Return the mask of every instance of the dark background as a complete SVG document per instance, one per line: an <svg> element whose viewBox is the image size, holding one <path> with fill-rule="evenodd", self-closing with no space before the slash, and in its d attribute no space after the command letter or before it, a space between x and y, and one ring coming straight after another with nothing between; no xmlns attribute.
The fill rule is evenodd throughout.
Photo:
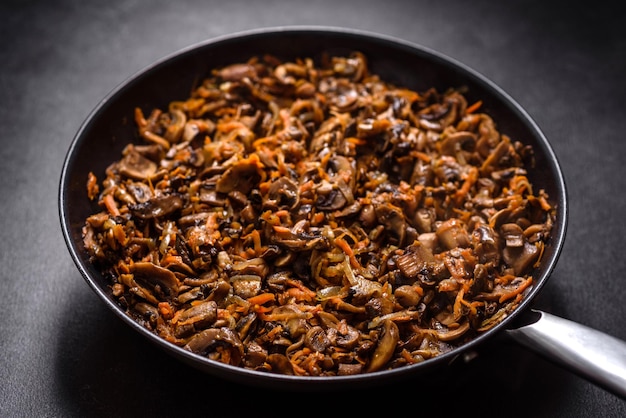
<svg viewBox="0 0 626 418"><path fill-rule="evenodd" d="M626 340L626 261L624 246L626 231L626 183L622 164L626 150L626 15L609 1L402 1L312 0L304 1L186 0L32 1L2 0L0 8L0 417L146 416L371 416L375 414L453 416L613 417L626 416L626 402L514 344L500 341L481 346L474 360L441 371L437 378L419 377L381 387L330 393L290 393L232 384L192 369L152 346L131 331L95 297L72 262L61 233L57 205L58 185L65 153L85 117L110 90L149 64L186 46L210 38L244 30L283 25L326 25L372 31L428 46L462 62L495 81L527 110L551 141L564 171L571 203L567 240L557 267L536 301L535 306Z"/></svg>

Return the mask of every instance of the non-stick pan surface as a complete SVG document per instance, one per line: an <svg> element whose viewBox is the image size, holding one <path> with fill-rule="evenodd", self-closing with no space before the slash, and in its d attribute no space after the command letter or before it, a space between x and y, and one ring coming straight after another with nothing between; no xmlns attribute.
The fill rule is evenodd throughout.
<svg viewBox="0 0 626 418"><path fill-rule="evenodd" d="M246 384L308 390L377 384L421 373L449 363L460 354L511 328L516 317L529 310L532 300L548 279L557 261L565 237L567 218L567 201L565 184L557 159L548 141L527 113L510 97L496 85L472 69L435 51L386 36L350 30L316 27L290 27L259 30L214 39L191 47L166 58L133 76L110 93L93 111L77 133L67 154L60 183L59 207L63 232L70 252L78 268L93 291L123 321L153 343L181 360L216 376ZM536 155L536 167L529 172L529 179L537 189L545 189L556 209L556 222L539 268L535 271L533 288L517 310L498 325L464 346L425 362L396 369L352 376L324 377L303 377L269 374L226 365L198 356L173 345L142 327L121 310L112 296L106 279L90 264L88 255L82 245L81 229L86 218L97 210L94 203L87 199L85 186L88 173L92 171L102 179L105 168L119 156L124 146L136 138L133 117L134 107L139 106L145 109L162 108L172 101L185 99L196 85L215 68L232 63L245 61L255 54L272 54L282 58L319 57L322 52L349 52L356 50L366 54L371 71L380 75L384 80L420 91L433 87L441 90L466 86L468 102L483 101L483 110L494 118L500 131L533 147Z"/></svg>

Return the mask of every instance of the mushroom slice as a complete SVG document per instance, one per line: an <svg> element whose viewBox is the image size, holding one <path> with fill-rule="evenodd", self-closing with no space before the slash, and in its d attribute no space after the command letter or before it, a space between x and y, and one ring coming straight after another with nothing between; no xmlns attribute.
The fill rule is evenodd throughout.
<svg viewBox="0 0 626 418"><path fill-rule="evenodd" d="M299 202L299 186L292 180L287 177L283 176L272 182L269 188L267 198L270 201L275 203L279 207L286 207L289 209L295 208Z"/></svg>
<svg viewBox="0 0 626 418"><path fill-rule="evenodd" d="M157 164L137 152L135 148L131 146L132 147L127 148L126 153L118 165L118 170L122 175L135 180L145 180L149 179L155 175L157 171Z"/></svg>
<svg viewBox="0 0 626 418"><path fill-rule="evenodd" d="M421 295L414 286L408 285L402 285L395 289L394 294L395 299L399 304L405 308L415 306L419 303L421 299Z"/></svg>
<svg viewBox="0 0 626 418"><path fill-rule="evenodd" d="M229 351L228 364L235 365L239 365L244 354L244 347L239 337L236 332L226 327L212 328L204 330L194 335L183 348L194 353L202 355L208 355L217 346L221 346L225 348Z"/></svg>
<svg viewBox="0 0 626 418"><path fill-rule="evenodd" d="M446 331L437 331L437 335L440 341L444 341L445 342L455 340L463 335L469 330L470 326L469 322L465 322L465 323L461 325L454 329L450 329Z"/></svg>
<svg viewBox="0 0 626 418"><path fill-rule="evenodd" d="M233 290L236 295L246 299L256 295L260 292L262 285L262 280L260 276L249 274L238 274L230 278L230 282L232 286Z"/></svg>
<svg viewBox="0 0 626 418"><path fill-rule="evenodd" d="M232 266L232 271L236 272L239 275L246 275L248 274L258 276L259 278L263 278L267 276L270 269L266 261L262 258L259 257L248 260L240 261L236 261Z"/></svg>
<svg viewBox="0 0 626 418"><path fill-rule="evenodd" d="M248 344L244 359L244 366L253 369L257 368L261 366L266 362L268 358L268 354L266 350L254 341L253 341Z"/></svg>
<svg viewBox="0 0 626 418"><path fill-rule="evenodd" d="M500 259L500 254L499 237L489 225L485 224L479 224L472 232L472 240L475 253L478 257L479 261L482 263L493 262L496 266Z"/></svg>
<svg viewBox="0 0 626 418"><path fill-rule="evenodd" d="M514 223L509 223L501 225L501 233L505 241L507 247L523 247L525 239L523 230L520 226Z"/></svg>
<svg viewBox="0 0 626 418"><path fill-rule="evenodd" d="M214 301L208 301L193 306L181 313L176 322L175 329L175 335L178 337L183 337L195 331L198 331L208 327L216 321L217 317L217 303Z"/></svg>
<svg viewBox="0 0 626 418"><path fill-rule="evenodd" d="M515 275L523 275L537 260L541 253L536 245L524 240L523 246L517 247L511 247L507 246L503 251L503 261L513 268Z"/></svg>
<svg viewBox="0 0 626 418"><path fill-rule="evenodd" d="M257 77L257 73L254 66L246 63L236 63L225 67L216 73L222 80L234 82L235 81L239 81L245 78L253 79Z"/></svg>
<svg viewBox="0 0 626 418"><path fill-rule="evenodd" d="M435 260L434 256L430 249L424 245L418 244L420 245L413 245L403 254L396 257L395 262L402 274L408 278L417 278L420 273L431 263Z"/></svg>
<svg viewBox="0 0 626 418"><path fill-rule="evenodd" d="M319 326L314 326L306 333L304 342L305 342L306 347L314 351L323 353L331 344L323 328Z"/></svg>
<svg viewBox="0 0 626 418"><path fill-rule="evenodd" d="M390 360L393 355L400 337L399 334L399 327L391 320L385 320L382 329L382 336L377 345L367 370L369 372L373 372L379 370L384 367L386 363Z"/></svg>
<svg viewBox="0 0 626 418"><path fill-rule="evenodd" d="M389 203L383 203L379 204L376 204L374 208L377 219L379 223L385 226L385 229L397 238L399 246L404 245L405 238L407 227L407 223L404 217L402 209Z"/></svg>
<svg viewBox="0 0 626 418"><path fill-rule="evenodd" d="M143 219L150 219L157 218L169 215L182 208L184 203L181 197L172 194L154 198L144 202L129 206L129 208L134 216Z"/></svg>
<svg viewBox="0 0 626 418"><path fill-rule="evenodd" d="M446 135L444 139L440 142L440 152L444 155L456 156L458 152L464 149L470 149L474 147L476 143L476 136L474 133L466 131L459 131L461 132L456 132Z"/></svg>
<svg viewBox="0 0 626 418"><path fill-rule="evenodd" d="M272 353L267 358L267 362L272 366L272 372L288 375L294 375L293 366L289 360L285 355L277 353Z"/></svg>
<svg viewBox="0 0 626 418"><path fill-rule="evenodd" d="M340 363L338 366L338 372L337 374L341 376L348 375L354 375L359 374L363 371L363 366L359 363L350 364L346 363Z"/></svg>
<svg viewBox="0 0 626 418"><path fill-rule="evenodd" d="M456 218L450 218L442 223L437 230L436 233L440 243L447 249L452 249L460 247L465 248L470 246L470 238L463 222Z"/></svg>
<svg viewBox="0 0 626 418"><path fill-rule="evenodd" d="M324 312L319 312L318 316L326 328L326 334L332 345L347 349L352 349L358 344L361 334L357 329L352 326L348 325L345 319L340 321L331 314Z"/></svg>
<svg viewBox="0 0 626 418"><path fill-rule="evenodd" d="M175 102L170 105L169 113L171 118L171 122L167 127L164 136L169 142L174 143L179 142L183 134L184 129L187 121L187 117L186 115Z"/></svg>
<svg viewBox="0 0 626 418"><path fill-rule="evenodd" d="M228 168L216 182L216 190L221 193L229 193L236 190L246 195L261 181L260 169L263 167L259 159L248 158L248 159L240 160L232 166Z"/></svg>
<svg viewBox="0 0 626 418"><path fill-rule="evenodd" d="M180 287L180 282L175 274L169 270L158 266L150 262L135 262L129 266L130 273L133 273L135 279L151 284L152 286L159 285L163 288L167 289L170 296L176 296Z"/></svg>

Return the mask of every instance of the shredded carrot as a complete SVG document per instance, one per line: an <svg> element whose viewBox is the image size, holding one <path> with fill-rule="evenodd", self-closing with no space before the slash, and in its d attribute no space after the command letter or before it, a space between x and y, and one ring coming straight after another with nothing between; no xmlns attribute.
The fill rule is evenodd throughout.
<svg viewBox="0 0 626 418"><path fill-rule="evenodd" d="M312 216L312 225L315 226L322 224L324 222L325 216L323 212L319 212Z"/></svg>
<svg viewBox="0 0 626 418"><path fill-rule="evenodd" d="M173 317L174 313L171 306L168 302L159 302L158 307L159 312L164 318L169 319Z"/></svg>
<svg viewBox="0 0 626 418"><path fill-rule="evenodd" d="M545 245L542 243L544 242L536 242L535 245L539 250L539 257L538 255L537 260L533 265L535 268L539 266L543 256L543 254L545 250Z"/></svg>
<svg viewBox="0 0 626 418"><path fill-rule="evenodd" d="M462 311L463 303L461 303L465 300L463 298L465 293L463 288L461 288L457 294L455 300L453 308L454 313L454 317L457 321L461 318L463 313Z"/></svg>
<svg viewBox="0 0 626 418"><path fill-rule="evenodd" d="M537 199L539 202L543 211L548 211L552 210L552 206L548 203L545 197L546 196L539 196Z"/></svg>
<svg viewBox="0 0 626 418"><path fill-rule="evenodd" d="M296 363L294 361L290 361L292 365L294 372L297 375L306 375L307 373L305 369L301 367Z"/></svg>
<svg viewBox="0 0 626 418"><path fill-rule="evenodd" d="M275 295L272 293L262 293L255 296L251 297L247 299L248 302L254 305L262 305L268 302L276 300L275 299Z"/></svg>
<svg viewBox="0 0 626 418"><path fill-rule="evenodd" d="M239 121L233 120L229 120L227 121L218 123L216 127L218 131L226 133L230 132L236 129L248 129L246 125Z"/></svg>
<svg viewBox="0 0 626 418"><path fill-rule="evenodd" d="M111 215L115 217L120 216L120 213L116 202L112 194L106 194L103 198L103 202L107 210Z"/></svg>
<svg viewBox="0 0 626 418"><path fill-rule="evenodd" d="M257 314L264 314L269 312L273 310L273 307L269 307L260 305L253 305L252 308Z"/></svg>
<svg viewBox="0 0 626 418"><path fill-rule="evenodd" d="M478 169L476 167L472 166L466 175L462 186L456 191L455 195L455 199L458 205L466 198L470 191L472 186L475 184L478 179L479 175Z"/></svg>
<svg viewBox="0 0 626 418"><path fill-rule="evenodd" d="M285 292L289 297L293 297L295 300L300 301L311 301L315 299L315 293L312 295L308 292L302 290L298 288L290 288Z"/></svg>
<svg viewBox="0 0 626 418"><path fill-rule="evenodd" d="M123 246L127 244L128 239L125 230L123 226L119 224L116 224L112 229L114 237L115 237L119 244Z"/></svg>
<svg viewBox="0 0 626 418"><path fill-rule="evenodd" d="M499 303L501 303L519 295L527 288L532 284L532 277L529 277L528 279L524 281L521 285L514 290L510 292L508 292L499 297Z"/></svg>
<svg viewBox="0 0 626 418"><path fill-rule="evenodd" d="M494 280L495 285L496 284L500 284L501 285L509 283L518 277L512 274L507 274L505 275L496 277Z"/></svg>
<svg viewBox="0 0 626 418"><path fill-rule="evenodd" d="M468 114L470 114L476 112L482 105L482 100L478 100L471 105L467 107L466 112Z"/></svg>
<svg viewBox="0 0 626 418"><path fill-rule="evenodd" d="M307 348L309 347L305 347L301 349L294 352L290 357L294 362L300 363L302 358L303 358L307 356L311 353L311 349Z"/></svg>
<svg viewBox="0 0 626 418"><path fill-rule="evenodd" d="M347 140L346 141L352 144L361 146L367 144L367 141L361 138L353 137L349 137L345 139Z"/></svg>
<svg viewBox="0 0 626 418"><path fill-rule="evenodd" d="M87 193L88 197L90 200L94 200L97 196L99 193L99 186L97 182L97 178L92 171L88 173L87 189Z"/></svg>
<svg viewBox="0 0 626 418"><path fill-rule="evenodd" d="M259 231L255 229L251 232L249 236L251 237L253 244L253 246L254 250L257 254L261 252L262 248L261 237Z"/></svg>
<svg viewBox="0 0 626 418"><path fill-rule="evenodd" d="M419 151L411 151L410 155L417 158L426 163L430 163L431 162L431 158L427 153Z"/></svg>
<svg viewBox="0 0 626 418"><path fill-rule="evenodd" d="M349 244L342 238L336 238L334 241L337 246L348 256L350 263L353 268L362 268L353 251Z"/></svg>
<svg viewBox="0 0 626 418"><path fill-rule="evenodd" d="M422 296L424 295L424 291L422 287L421 286L416 284L416 285L413 286L413 288L418 294L418 295Z"/></svg>
<svg viewBox="0 0 626 418"><path fill-rule="evenodd" d="M410 364L417 363L417 360L411 356L411 355L406 349L402 349L401 353L400 354L405 361Z"/></svg>
<svg viewBox="0 0 626 418"><path fill-rule="evenodd" d="M310 295L315 297L316 293L305 285L301 281L292 279L288 279L287 278L286 283L291 286L299 289L310 294Z"/></svg>

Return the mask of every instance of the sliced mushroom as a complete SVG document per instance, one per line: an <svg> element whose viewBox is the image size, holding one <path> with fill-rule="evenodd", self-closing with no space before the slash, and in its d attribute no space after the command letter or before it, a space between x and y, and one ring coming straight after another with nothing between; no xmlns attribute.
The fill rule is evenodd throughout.
<svg viewBox="0 0 626 418"><path fill-rule="evenodd" d="M224 347L229 351L230 355L228 356L229 364L235 365L239 365L244 354L244 347L238 335L232 330L226 327L219 328L210 328L195 334L183 348L186 350L202 355L206 355L218 345Z"/></svg>
<svg viewBox="0 0 626 418"><path fill-rule="evenodd" d="M230 282L233 288L234 293L239 296L245 299L249 298L256 295L260 292L262 285L262 278L256 275L246 274L239 274L231 277Z"/></svg>
<svg viewBox="0 0 626 418"><path fill-rule="evenodd" d="M293 366L289 360L285 355L278 353L274 353L267 356L267 362L272 366L271 372L287 375L294 375Z"/></svg>
<svg viewBox="0 0 626 418"><path fill-rule="evenodd" d="M368 372L378 371L384 367L392 357L396 348L400 338L398 326L391 320L387 320L383 322L382 331L382 336L379 340L373 355L367 369Z"/></svg>
<svg viewBox="0 0 626 418"><path fill-rule="evenodd" d="M129 208L134 216L143 219L149 219L158 218L170 215L183 207L184 203L182 197L172 194L159 197L156 197L142 203L130 206Z"/></svg>
<svg viewBox="0 0 626 418"><path fill-rule="evenodd" d="M525 240L522 246L518 247L513 247L507 246L503 251L503 259L505 263L513 268L514 274L518 275L522 275L530 270L531 266L536 262L540 255L540 252L537 246Z"/></svg>
<svg viewBox="0 0 626 418"><path fill-rule="evenodd" d="M237 63L225 67L216 73L222 80L227 81L239 81L245 78L256 78L257 74L254 66L249 64L241 64Z"/></svg>
<svg viewBox="0 0 626 418"><path fill-rule="evenodd" d="M119 162L118 167L120 174L135 180L145 180L149 179L155 175L158 167L156 163L140 154L134 147L130 147L127 151L123 159Z"/></svg>
<svg viewBox="0 0 626 418"><path fill-rule="evenodd" d="M172 271L158 266L150 262L135 262L129 266L129 270L134 276L136 280L140 280L153 286L158 285L162 288L166 289L170 297L172 297L177 295L181 284L176 275Z"/></svg>
<svg viewBox="0 0 626 418"><path fill-rule="evenodd" d="M398 246L401 246L405 244L405 237L407 225L403 212L399 207L394 206L389 203L383 204L376 204L374 208L376 214L377 220L380 224L385 226L386 230L396 237Z"/></svg>
<svg viewBox="0 0 626 418"><path fill-rule="evenodd" d="M421 299L421 295L414 286L406 285L402 285L394 290L394 296L397 302L405 308L415 306L419 303Z"/></svg>
<svg viewBox="0 0 626 418"><path fill-rule="evenodd" d="M176 143L180 141L183 135L184 130L187 120L187 116L179 106L176 106L176 101L170 105L169 116L170 114L170 123L167 127L164 136L168 141L172 143Z"/></svg>
<svg viewBox="0 0 626 418"><path fill-rule="evenodd" d="M433 262L435 258L431 250L427 247L423 245L413 245L403 254L395 257L395 263L404 276L413 279L417 278L419 274L423 272L424 269L428 268L429 264Z"/></svg>
<svg viewBox="0 0 626 418"><path fill-rule="evenodd" d="M331 344L323 328L319 326L315 326L308 330L304 340L306 347L314 351L323 353Z"/></svg>
<svg viewBox="0 0 626 418"><path fill-rule="evenodd" d="M178 337L184 337L208 327L216 322L218 309L216 301L206 301L193 306L183 311L178 317L175 326L175 335Z"/></svg>
<svg viewBox="0 0 626 418"><path fill-rule="evenodd" d="M283 176L272 182L269 188L267 197L268 201L280 208L284 207L291 210L295 208L299 203L299 186L294 181L287 177Z"/></svg>
<svg viewBox="0 0 626 418"><path fill-rule="evenodd" d="M520 226L516 224L512 223L508 223L501 226L501 234L504 240L507 247L523 247L525 240L524 232Z"/></svg>
<svg viewBox="0 0 626 418"><path fill-rule="evenodd" d="M490 262L497 265L501 256L500 249L500 238L490 226L486 224L479 224L472 232L472 240L474 251L481 263L486 263Z"/></svg>
<svg viewBox="0 0 626 418"><path fill-rule="evenodd" d="M464 335L470 328L469 322L465 322L465 323L453 329L448 329L445 331L438 331L437 334L439 340L447 342L452 341Z"/></svg>
<svg viewBox="0 0 626 418"><path fill-rule="evenodd" d="M235 190L247 195L258 184L261 179L261 175L259 174L260 162L247 160L240 161L233 166L227 169L218 180L216 184L216 189L218 192L227 194Z"/></svg>
<svg viewBox="0 0 626 418"><path fill-rule="evenodd" d="M461 150L465 149L469 149L473 148L476 142L476 136L471 132L465 131L461 131L445 135L443 140L440 144L440 152L444 155L456 156Z"/></svg>
<svg viewBox="0 0 626 418"><path fill-rule="evenodd" d="M442 223L437 229L436 232L439 242L447 249L462 248L470 247L471 243L470 238L464 223L460 220L456 218L450 218Z"/></svg>

